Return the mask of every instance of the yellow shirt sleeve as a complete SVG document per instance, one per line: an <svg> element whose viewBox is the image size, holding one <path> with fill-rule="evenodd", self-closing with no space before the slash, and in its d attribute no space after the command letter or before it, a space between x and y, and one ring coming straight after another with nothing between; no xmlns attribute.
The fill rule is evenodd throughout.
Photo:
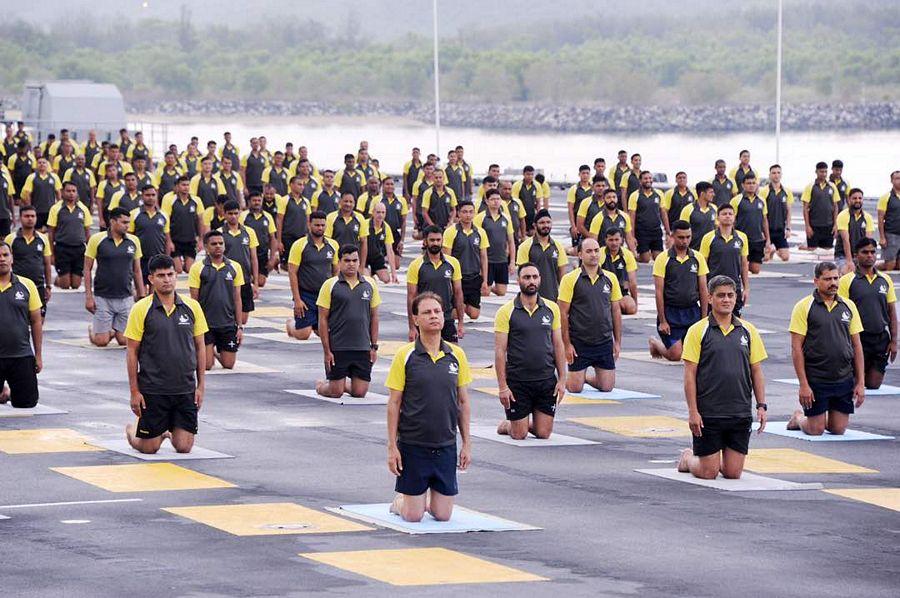
<svg viewBox="0 0 900 598"><path fill-rule="evenodd" d="M714 231L710 231L703 236L698 251L704 258L708 258L711 248L711 244L714 239L716 232Z"/></svg>
<svg viewBox="0 0 900 598"><path fill-rule="evenodd" d="M382 302L378 288L378 286L374 278L370 277L364 277L369 282L373 289L372 296L370 302L370 309L374 309L378 307Z"/></svg>
<svg viewBox="0 0 900 598"><path fill-rule="evenodd" d="M232 265L235 269L234 286L238 288L244 285L245 277L244 279L243 269L239 263L232 261Z"/></svg>
<svg viewBox="0 0 900 598"><path fill-rule="evenodd" d="M749 257L749 242L746 234L741 231L735 230L735 232L741 240L742 242L741 252L740 253L742 257ZM704 258L708 257L704 255Z"/></svg>
<svg viewBox="0 0 900 598"><path fill-rule="evenodd" d="M326 218L326 227L324 235L329 238L333 236L334 223L339 213L340 212L336 211L328 214Z"/></svg>
<svg viewBox="0 0 900 598"><path fill-rule="evenodd" d="M353 217L356 219L360 226L359 235L360 240L369 236L369 230L368 221L357 212L353 211Z"/></svg>
<svg viewBox="0 0 900 598"><path fill-rule="evenodd" d="M457 234L457 230L455 226L449 226L444 232L443 236L443 240L442 247L446 249L452 249Z"/></svg>
<svg viewBox="0 0 900 598"><path fill-rule="evenodd" d="M695 254L699 263L698 272L698 276L704 276L708 275L709 271L707 263L705 257L699 254ZM746 243L744 243L744 247L746 248Z"/></svg>
<svg viewBox="0 0 900 598"><path fill-rule="evenodd" d="M200 276L204 265L202 261L195 261L190 268L188 276L188 284L189 288L199 289L201 285L201 278Z"/></svg>
<svg viewBox="0 0 900 598"><path fill-rule="evenodd" d="M200 174L196 174L191 178L189 188L189 194L194 195L198 193L199 184L201 176Z"/></svg>
<svg viewBox="0 0 900 598"><path fill-rule="evenodd" d="M838 231L849 231L849 221L850 219L849 210L846 209L841 211L838 215L836 222L836 227Z"/></svg>
<svg viewBox="0 0 900 598"><path fill-rule="evenodd" d="M628 211L636 211L638 203L638 197L639 191L635 191L629 195L628 202Z"/></svg>
<svg viewBox="0 0 900 598"><path fill-rule="evenodd" d="M566 252L565 254L565 249L562 245L558 240L552 239L552 241L555 245L558 253L557 260L557 267L560 267L568 265L568 260Z"/></svg>
<svg viewBox="0 0 900 598"><path fill-rule="evenodd" d="M402 346L397 352L393 358L385 384L387 388L402 392L405 388L406 375L405 377L405 366L410 354L415 348L415 343L413 342Z"/></svg>
<svg viewBox="0 0 900 598"><path fill-rule="evenodd" d="M624 257L626 268L626 272L632 272L637 271L638 265L633 253L629 249L622 247L622 252Z"/></svg>
<svg viewBox="0 0 900 598"><path fill-rule="evenodd" d="M429 210L430 206L432 194L432 189L430 186L423 194L421 200L421 206L423 211Z"/></svg>
<svg viewBox="0 0 900 598"><path fill-rule="evenodd" d="M887 210L887 206L890 198L890 193L886 193L880 197L877 203L877 210L883 212Z"/></svg>
<svg viewBox="0 0 900 598"><path fill-rule="evenodd" d="M78 202L78 206L81 208L84 215L83 225L86 229L93 225L93 220L91 210L85 205L81 202ZM168 227L167 227L165 232L168 232Z"/></svg>
<svg viewBox="0 0 900 598"><path fill-rule="evenodd" d="M851 319L849 329L849 333L852 335L861 333L864 329L857 307L853 301L849 299L845 299L845 300L851 311Z"/></svg>
<svg viewBox="0 0 900 598"><path fill-rule="evenodd" d="M467 357L462 348L457 345L448 342L454 355L459 363L459 368L457 386L460 387L466 386L471 383L473 379Z"/></svg>
<svg viewBox="0 0 900 598"><path fill-rule="evenodd" d="M51 206L48 214L47 221L47 225L51 227L56 227L58 223L58 214L63 202L57 202Z"/></svg>
<svg viewBox="0 0 900 598"><path fill-rule="evenodd" d="M42 256L47 257L52 256L52 253L49 240L47 236L42 233L38 232L36 233L43 242L44 246ZM6 242L11 243L14 235L12 233Z"/></svg>
<svg viewBox="0 0 900 598"><path fill-rule="evenodd" d="M21 191L23 195L28 194L30 195L33 189L33 182L35 177L35 173L33 173L28 175Z"/></svg>
<svg viewBox="0 0 900 598"><path fill-rule="evenodd" d="M136 236L126 233L126 237L134 243L135 247L134 260L139 261L143 256L142 249L140 241Z"/></svg>
<svg viewBox="0 0 900 598"><path fill-rule="evenodd" d="M308 242L308 237L303 237L294 242L292 246L289 249L288 264L299 266L302 261L302 252Z"/></svg>
<svg viewBox="0 0 900 598"><path fill-rule="evenodd" d="M805 187L801 195L801 199L800 199L802 203L810 203L811 199L812 188L813 184L810 184Z"/></svg>
<svg viewBox="0 0 900 598"><path fill-rule="evenodd" d="M703 319L690 326L686 334L683 342L682 359L685 361L698 364L700 359L702 339L709 325L708 319Z"/></svg>
<svg viewBox="0 0 900 598"><path fill-rule="evenodd" d="M420 256L412 261L408 269L406 279L408 284L416 285L418 282L419 274L419 270L423 263L423 258Z"/></svg>
<svg viewBox="0 0 900 598"><path fill-rule="evenodd" d="M325 282L320 290L316 303L318 307L321 307L326 309L330 309L331 299L331 292L334 285L337 281L337 277L332 277Z"/></svg>
<svg viewBox="0 0 900 598"><path fill-rule="evenodd" d="M553 314L553 322L551 328L553 330L557 330L561 329L561 317L558 305L554 302L550 300L545 300L545 303L550 309Z"/></svg>
<svg viewBox="0 0 900 598"><path fill-rule="evenodd" d="M747 322L742 320L742 324L748 331L750 335L750 353L749 360L751 365L758 363L764 360L768 357L762 338L755 326Z"/></svg>
<svg viewBox="0 0 900 598"><path fill-rule="evenodd" d="M154 295L152 294L134 304L129 314L124 335L128 339L136 341L141 341L143 337L145 321L148 312L152 304Z"/></svg>
<svg viewBox="0 0 900 598"><path fill-rule="evenodd" d="M256 233L253 229L249 227L245 227L249 237L249 245L250 249L255 249L259 247L259 242Z"/></svg>
<svg viewBox="0 0 900 598"><path fill-rule="evenodd" d="M574 204L576 201L576 193L577 183L569 188L567 195L567 204Z"/></svg>
<svg viewBox="0 0 900 598"><path fill-rule="evenodd" d="M845 299L850 299L849 292L850 286L855 276L855 274L851 272L841 276L839 280L838 295Z"/></svg>
<svg viewBox="0 0 900 598"><path fill-rule="evenodd" d="M582 218L586 218L587 214L590 204L594 201L593 198L589 198L588 200L582 201L577 211L576 216ZM595 220L599 220L596 217Z"/></svg>
<svg viewBox="0 0 900 598"><path fill-rule="evenodd" d="M895 303L897 300L894 284L890 277L882 274L888 285L888 290L886 299L888 303Z"/></svg>
<svg viewBox="0 0 900 598"><path fill-rule="evenodd" d="M561 278L558 291L558 301L569 303L571 303L574 293L574 287L577 280L581 273L581 269L578 268L568 273Z"/></svg>
<svg viewBox="0 0 900 598"><path fill-rule="evenodd" d="M445 256L445 259L450 262L453 267L453 272L451 280L455 282L456 281L462 281L461 266L459 262L456 258L450 256Z"/></svg>
<svg viewBox="0 0 900 598"><path fill-rule="evenodd" d="M805 336L808 330L808 313L813 297L810 295L797 302L792 310L789 328L789 332L799 334Z"/></svg>
<svg viewBox="0 0 900 598"><path fill-rule="evenodd" d="M21 277L19 279L29 292L28 310L31 312L39 311L43 305L41 297L33 281L27 278Z"/></svg>
<svg viewBox="0 0 900 598"><path fill-rule="evenodd" d="M90 237L85 250L85 256L92 259L96 259L97 249L101 241L107 236L107 232L99 232L94 234Z"/></svg>
<svg viewBox="0 0 900 598"><path fill-rule="evenodd" d="M876 228L874 220L869 214L864 212L864 217L866 220L866 231L869 236L873 236L875 232Z"/></svg>
<svg viewBox="0 0 900 598"><path fill-rule="evenodd" d="M667 252L663 252L657 256L658 257L654 260L653 269L653 276L665 278L666 266L668 262L669 256Z"/></svg>
<svg viewBox="0 0 900 598"><path fill-rule="evenodd" d="M385 241L388 247L392 247L395 241L393 233L391 227L385 223L384 227L385 233Z"/></svg>
<svg viewBox="0 0 900 598"><path fill-rule="evenodd" d="M612 273L606 270L600 270L607 278L611 286L611 290L610 297L611 301L619 301L623 298L620 285L616 276Z"/></svg>
<svg viewBox="0 0 900 598"><path fill-rule="evenodd" d="M671 188L665 191L660 202L660 208L666 210L670 209L672 197L674 192L674 188Z"/></svg>
<svg viewBox="0 0 900 598"><path fill-rule="evenodd" d="M516 253L516 265L519 266L529 261L529 255L531 247L533 243L533 237L527 237L519 246Z"/></svg>
<svg viewBox="0 0 900 598"><path fill-rule="evenodd" d="M204 335L209 329L203 310L198 301L194 300L189 297L182 297L183 302L191 309L194 314L195 318L193 329L193 334L195 337Z"/></svg>
<svg viewBox="0 0 900 598"><path fill-rule="evenodd" d="M494 321L494 332L509 334L509 327L510 319L514 305L514 300L511 300L502 306L496 313Z"/></svg>

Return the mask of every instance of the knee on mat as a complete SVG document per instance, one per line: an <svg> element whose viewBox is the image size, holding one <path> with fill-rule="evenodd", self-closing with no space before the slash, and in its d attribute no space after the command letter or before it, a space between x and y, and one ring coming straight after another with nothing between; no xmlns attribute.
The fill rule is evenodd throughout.
<svg viewBox="0 0 900 598"><path fill-rule="evenodd" d="M452 513L452 509L445 509L447 510L440 509L442 510L432 510L430 514L437 521L445 522L450 520Z"/></svg>
<svg viewBox="0 0 900 598"><path fill-rule="evenodd" d="M529 432L525 431L524 432L512 429L510 429L509 434L510 438L517 440L524 440L527 436Z"/></svg>
<svg viewBox="0 0 900 598"><path fill-rule="evenodd" d="M401 509L401 517L404 521L412 523L416 523L420 522L423 518L425 513L424 509L415 509L417 510L403 508L405 509Z"/></svg>
<svg viewBox="0 0 900 598"><path fill-rule="evenodd" d="M716 478L719 474L719 468L715 465L710 465L708 466L700 466L697 470L692 472L694 476L701 479L712 480Z"/></svg>
<svg viewBox="0 0 900 598"><path fill-rule="evenodd" d="M192 441L188 442L181 443L177 442L173 442L173 447L177 453L185 454L190 452L193 446L193 442Z"/></svg>
<svg viewBox="0 0 900 598"><path fill-rule="evenodd" d="M134 448L139 452L143 454L156 454L160 447L152 447L145 444L142 444Z"/></svg>
<svg viewBox="0 0 900 598"><path fill-rule="evenodd" d="M566 382L566 391L571 393L575 393L582 392L584 388L584 384L583 382L579 384L574 382Z"/></svg>
<svg viewBox="0 0 900 598"><path fill-rule="evenodd" d="M534 433L535 437L539 439L549 439L553 431L549 430L535 430Z"/></svg>
<svg viewBox="0 0 900 598"><path fill-rule="evenodd" d="M828 430L829 433L835 435L842 435L846 432L846 427L844 426L836 426L834 427L829 427Z"/></svg>
<svg viewBox="0 0 900 598"><path fill-rule="evenodd" d="M742 474L742 470L733 470L723 469L721 473L722 473L723 477L727 479L740 479Z"/></svg>

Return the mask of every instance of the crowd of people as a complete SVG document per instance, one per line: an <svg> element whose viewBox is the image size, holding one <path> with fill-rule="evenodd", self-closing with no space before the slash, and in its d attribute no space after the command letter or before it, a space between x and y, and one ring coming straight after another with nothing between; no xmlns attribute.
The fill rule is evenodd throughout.
<svg viewBox="0 0 900 598"><path fill-rule="evenodd" d="M22 124L8 126L0 150L0 273L0 400L25 409L36 405L42 358L42 326L54 289L84 289L90 344L124 344L135 422L126 428L133 448L152 454L168 437L177 451L191 451L205 388L205 372L217 365L233 369L248 319L274 271L288 274L295 316L285 323L285 334L302 341L316 334L322 345L325 375L315 390L325 397L365 397L379 346L379 286L406 280L408 343L396 353L388 377L388 467L397 478L394 511L409 520L451 517L457 466L465 469L471 458L467 385L472 379L465 352L457 344L465 335L466 320L478 320L484 296L507 297L511 278L519 288L495 315L495 371L504 417L496 431L516 439L551 436L556 409L566 392L613 390L625 317L639 312L637 264L652 263L658 336L647 343L653 358L684 362L684 389L694 441L677 466L703 478L741 476L754 414L765 429L764 343L755 327L740 315L751 293L751 276L772 260L788 261L795 194L783 185L780 165L757 170L744 149L730 174L723 159L716 161L712 178L690 185L683 171L669 190L657 189L639 154L620 151L612 166L600 158L579 167L579 180L565 192L570 246L553 236L551 184L530 165L514 180L502 177L496 163L478 178L459 145L442 160L415 147L397 178L385 174L364 140L338 170L315 165L304 146L272 150L263 136L251 138L244 154L226 131L221 144L209 140L203 153L195 136L183 151L171 144L158 160L139 132L121 131L117 142L77 141L64 129L37 145ZM815 265L815 290L795 305L789 322L800 406L788 426L808 434L842 434L868 388L878 388L898 349L893 281L882 271L897 268L900 249L900 170L891 174L891 190L877 202L877 220L863 210L863 191L845 183L841 160L816 163L814 180L800 194L805 232L801 250L834 249L834 260ZM189 294L176 292L177 275L186 274ZM403 255L415 255L404 269Z"/></svg>

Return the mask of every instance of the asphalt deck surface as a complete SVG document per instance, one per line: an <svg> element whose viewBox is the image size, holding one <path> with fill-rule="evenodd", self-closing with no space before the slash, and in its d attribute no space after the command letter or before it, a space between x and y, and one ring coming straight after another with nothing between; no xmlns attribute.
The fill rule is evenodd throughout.
<svg viewBox="0 0 900 598"><path fill-rule="evenodd" d="M562 404L554 431L598 443L584 446L518 447L479 438L473 439L473 465L460 478L458 505L540 528L536 531L411 535L385 528L343 533L237 536L161 509L175 507L292 502L320 512L344 504L389 502L394 482L385 465L385 406L338 405L286 393L286 389L311 389L324 372L319 343L277 342L247 335L237 359L277 372L208 376L197 446L233 455L234 459L176 461L180 466L224 480L234 487L192 490L112 492L51 470L58 467L141 464L136 458L110 451L0 454L0 517L0 585L7 596L302 596L313 594L379 596L429 595L558 596L896 596L900 581L900 464L897 441L810 442L768 434L752 436L751 449L789 448L878 471L868 473L759 473L780 480L822 483L825 489L863 488L894 489L893 509L817 491L728 492L636 473L641 468L671 468L689 437L631 438L570 421L578 417L665 416L686 420L681 367L620 358L616 387L662 395L661 399L602 404ZM65 410L66 414L0 419L0 432L63 427L95 439L119 437L131 416L123 350L97 350L58 342L65 339L85 339L88 320L81 293L55 294L45 325L44 371L40 376L41 404ZM399 587L301 556L307 553L420 548L441 547L547 579L542 581ZM811 289L812 255L802 263L764 265L764 271L788 276L754 278L745 317L765 331L767 392L770 421L785 421L797 405L796 388L773 380L792 377L787 327L792 304ZM870 396L851 421L854 429L900 437L899 396ZM461 342L474 368L493 363L492 318L500 303L490 302ZM406 341L405 309L405 285L383 288L380 341ZM470 388L473 424L496 425L503 415L497 398L474 389L497 385L492 378L480 378ZM623 350L645 352L654 319L624 318ZM285 276L272 276L258 307L291 307ZM283 332L284 317L253 318L246 333ZM371 390L381 394L391 357L381 357L375 365ZM565 239L563 211L555 210L557 238ZM640 266L639 285L652 284L649 266ZM275 519L259 529L304 524ZM891 366L885 382L900 385L898 370Z"/></svg>

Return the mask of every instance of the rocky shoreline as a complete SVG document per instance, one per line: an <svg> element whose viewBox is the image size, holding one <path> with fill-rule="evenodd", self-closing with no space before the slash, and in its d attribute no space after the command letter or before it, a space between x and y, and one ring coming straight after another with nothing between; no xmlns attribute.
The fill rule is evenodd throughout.
<svg viewBox="0 0 900 598"><path fill-rule="evenodd" d="M774 107L770 105L673 106L613 107L595 105L491 104L448 103L441 105L441 121L444 126L471 127L494 129L520 129L566 132L713 132L768 131L774 129ZM401 117L425 123L433 122L433 107L430 103L373 101L339 103L311 101L184 100L180 101L128 101L128 112L161 116L234 117L318 117L341 116ZM793 104L783 106L782 129L792 131L837 130L886 130L900 128L900 102L843 104Z"/></svg>

